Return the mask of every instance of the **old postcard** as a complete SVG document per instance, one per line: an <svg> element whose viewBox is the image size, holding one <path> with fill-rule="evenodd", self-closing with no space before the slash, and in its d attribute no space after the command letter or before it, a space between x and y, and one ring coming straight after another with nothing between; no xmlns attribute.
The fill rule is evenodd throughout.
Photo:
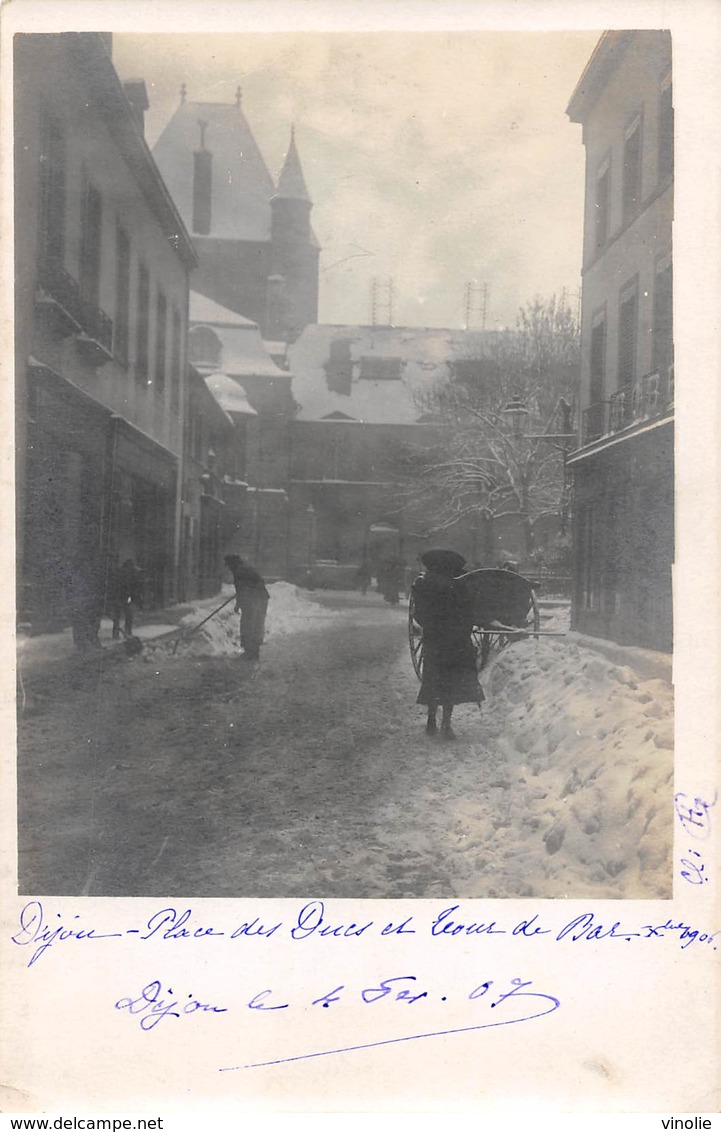
<svg viewBox="0 0 721 1132"><path fill-rule="evenodd" d="M15 0L2 12L5 377L7 732L2 948L6 1002L3 1111L86 1118L132 1113L131 1128L211 1112L220 1122L245 1112L494 1112L708 1114L718 1110L718 713L719 13L711 2L598 5L255 3L46 4Z"/></svg>

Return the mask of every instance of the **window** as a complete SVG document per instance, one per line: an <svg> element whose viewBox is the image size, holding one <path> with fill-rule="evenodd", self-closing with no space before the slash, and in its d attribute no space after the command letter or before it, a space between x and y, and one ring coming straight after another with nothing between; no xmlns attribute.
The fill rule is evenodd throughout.
<svg viewBox="0 0 721 1132"><path fill-rule="evenodd" d="M173 305L172 318L172 330L170 392L171 412L178 412L180 403L181 351L181 317L177 307Z"/></svg>
<svg viewBox="0 0 721 1132"><path fill-rule="evenodd" d="M674 363L673 326L673 273L671 257L666 257L657 264L655 278L653 309L653 366L660 374L665 374Z"/></svg>
<svg viewBox="0 0 721 1132"><path fill-rule="evenodd" d="M113 351L116 358L122 363L127 363L128 358L129 336L130 267L130 243L128 235L119 224L116 230L116 302Z"/></svg>
<svg viewBox="0 0 721 1132"><path fill-rule="evenodd" d="M661 86L659 105L658 173L659 182L662 183L672 178L674 173L674 115L671 72L668 73Z"/></svg>
<svg viewBox="0 0 721 1132"><path fill-rule="evenodd" d="M637 334L638 318L638 282L636 278L622 290L620 299L618 343L619 347L618 362L618 388L634 383L636 375Z"/></svg>
<svg viewBox="0 0 721 1132"><path fill-rule="evenodd" d="M370 380L400 380L401 374L401 359L397 357L385 357L363 356L360 362L360 378Z"/></svg>
<svg viewBox="0 0 721 1132"><path fill-rule="evenodd" d="M149 314L150 292L149 273L147 267L143 264L139 264L138 300L136 330L136 356L135 373L136 381L141 384L147 384L149 376Z"/></svg>
<svg viewBox="0 0 721 1132"><path fill-rule="evenodd" d="M600 251L607 243L609 232L610 175L610 161L607 157L600 167L597 175L595 201L595 248L596 252Z"/></svg>
<svg viewBox="0 0 721 1132"><path fill-rule="evenodd" d="M189 335L189 353L190 361L198 367L211 370L218 369L221 364L221 357L222 345L219 337L211 328L203 326L198 326L191 329Z"/></svg>
<svg viewBox="0 0 721 1132"><path fill-rule="evenodd" d="M352 338L339 338L331 340L330 347L330 356L324 364L327 386L329 390L346 395L350 395L352 387L353 365L351 354Z"/></svg>
<svg viewBox="0 0 721 1132"><path fill-rule="evenodd" d="M605 309L598 312L593 320L591 334L590 365L590 387L589 402L591 406L604 401L605 391L606 361L606 341L607 333L606 314Z"/></svg>
<svg viewBox="0 0 721 1132"><path fill-rule="evenodd" d="M159 398L164 395L166 379L166 350L167 300L162 291L158 290L156 305L156 345L155 368L155 391Z"/></svg>
<svg viewBox="0 0 721 1132"><path fill-rule="evenodd" d="M624 222L628 221L637 213L641 200L641 149L642 129L641 116L637 115L627 128L624 135L623 168L623 192L622 197Z"/></svg>
<svg viewBox="0 0 721 1132"><path fill-rule="evenodd" d="M39 253L41 262L49 267L63 267L65 244L66 176L65 142L55 123L47 116L43 122L40 159L40 196Z"/></svg>
<svg viewBox="0 0 721 1132"><path fill-rule="evenodd" d="M85 187L82 212L82 238L80 262L80 289L82 297L94 306L98 305L101 253L102 196L95 186L88 182Z"/></svg>

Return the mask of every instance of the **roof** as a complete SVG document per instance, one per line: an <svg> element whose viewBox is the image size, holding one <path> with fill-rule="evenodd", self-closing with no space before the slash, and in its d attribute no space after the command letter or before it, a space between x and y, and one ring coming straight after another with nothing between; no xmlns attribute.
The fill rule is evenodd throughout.
<svg viewBox="0 0 721 1132"><path fill-rule="evenodd" d="M310 197L306 186L295 143L295 132L292 128L290 145L286 155L283 167L279 176L277 189L275 194L276 198L298 200L310 202Z"/></svg>
<svg viewBox="0 0 721 1132"><path fill-rule="evenodd" d="M153 154L168 187L186 224L192 229L194 152L201 147L200 121L206 123L204 145L212 155L212 200L210 236L240 240L265 242L270 239L271 212L270 200L275 191L275 186L243 111L235 102L231 104L185 101L180 104L155 145Z"/></svg>
<svg viewBox="0 0 721 1132"><path fill-rule="evenodd" d="M278 377L289 378L288 372L279 368L270 356L264 344L257 324L196 293L192 293L189 318L189 330L201 326L212 329L220 343L220 357L214 359L212 370L197 360L193 363L200 372L206 375L218 372L234 377Z"/></svg>
<svg viewBox="0 0 721 1132"><path fill-rule="evenodd" d="M191 290L189 301L189 318L191 323L202 323L217 326L228 326L257 327L256 323L214 301L206 296Z"/></svg>
<svg viewBox="0 0 721 1132"><path fill-rule="evenodd" d="M205 379L206 386L219 406L227 413L233 413L251 416L257 416L256 412L248 402L246 392L242 385L226 374L221 372L208 375Z"/></svg>
<svg viewBox="0 0 721 1132"><path fill-rule="evenodd" d="M367 423L404 425L428 422L428 406L423 404L423 395L449 379L452 362L483 355L493 332L417 327L404 328L313 324L306 326L299 338L287 349L293 375L292 392L300 406L296 421L357 421ZM333 377L333 365L340 366L345 376L338 384ZM396 372L398 377L362 377L363 370L371 374ZM329 383L346 387L345 392L329 387ZM386 366L377 364L386 358Z"/></svg>
<svg viewBox="0 0 721 1132"><path fill-rule="evenodd" d="M581 123L621 59L635 33L631 31L606 31L601 35L572 95L566 112L572 122Z"/></svg>

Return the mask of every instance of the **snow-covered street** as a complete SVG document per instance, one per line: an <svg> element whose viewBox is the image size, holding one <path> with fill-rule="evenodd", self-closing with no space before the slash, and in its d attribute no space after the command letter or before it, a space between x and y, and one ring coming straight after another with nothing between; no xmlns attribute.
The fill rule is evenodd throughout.
<svg viewBox="0 0 721 1132"><path fill-rule="evenodd" d="M481 713L471 704L456 709L456 743L428 739L407 649L406 606L388 607L376 594L309 594L279 582L271 588L266 644L259 667L238 660L237 621L231 605L194 635L147 641L143 653L130 659L121 649L105 649L91 662L58 661L26 676L29 708L19 722L20 887L22 893L105 896L414 897L667 897L671 895L673 737L671 685L567 637L519 641L499 654L481 676L487 698ZM209 612L200 607L183 620L187 632Z"/></svg>

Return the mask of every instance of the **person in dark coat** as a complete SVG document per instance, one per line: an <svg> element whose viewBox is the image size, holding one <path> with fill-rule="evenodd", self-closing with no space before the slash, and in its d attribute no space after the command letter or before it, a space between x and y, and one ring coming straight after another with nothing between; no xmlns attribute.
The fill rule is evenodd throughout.
<svg viewBox="0 0 721 1132"><path fill-rule="evenodd" d="M134 612L136 608L142 609L142 580L141 575L132 558L127 558L115 572L111 580L112 591L111 596L111 614L113 622L112 637L117 640L121 634L121 619L124 619L123 631L126 638L133 637Z"/></svg>
<svg viewBox="0 0 721 1132"><path fill-rule="evenodd" d="M472 641L473 614L470 596L456 580L465 570L464 559L454 551L438 550L427 552L420 557L425 571L412 585L415 619L423 629L423 663L421 688L416 701L428 707L426 733L434 736L437 731L437 711L439 704L442 709L440 732L442 738L450 740L456 738L450 722L454 705L462 703L481 703L485 697L478 679L476 665L476 650Z"/></svg>
<svg viewBox="0 0 721 1132"><path fill-rule="evenodd" d="M259 659L259 651L264 639L265 621L269 596L264 580L256 570L249 566L237 555L227 555L224 560L233 577L236 593L235 612L240 612L240 642L243 650L242 659L255 661Z"/></svg>
<svg viewBox="0 0 721 1132"><path fill-rule="evenodd" d="M405 564L399 558L390 558L383 563L378 574L378 583L384 600L391 605L399 605L400 597L400 590L403 584Z"/></svg>

